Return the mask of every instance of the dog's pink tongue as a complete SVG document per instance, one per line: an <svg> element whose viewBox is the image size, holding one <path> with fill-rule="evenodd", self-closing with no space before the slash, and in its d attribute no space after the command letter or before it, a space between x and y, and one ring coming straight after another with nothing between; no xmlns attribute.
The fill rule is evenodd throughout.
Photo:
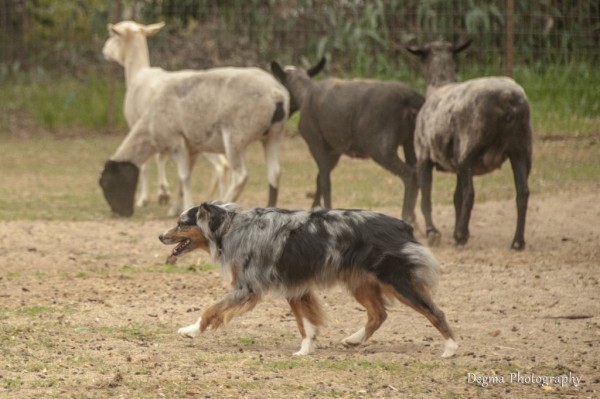
<svg viewBox="0 0 600 399"><path fill-rule="evenodd" d="M189 240L185 240L183 241L182 241L173 249L172 254L173 256L177 256L180 255L184 248L188 245L190 241Z"/></svg>

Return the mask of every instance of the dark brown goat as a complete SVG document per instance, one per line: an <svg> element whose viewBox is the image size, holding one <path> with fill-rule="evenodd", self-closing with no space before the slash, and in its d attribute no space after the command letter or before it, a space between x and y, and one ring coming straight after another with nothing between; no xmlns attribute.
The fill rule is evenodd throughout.
<svg viewBox="0 0 600 399"><path fill-rule="evenodd" d="M457 182L454 195L455 219L454 239L459 246L465 244L469 237L469 222L474 201L473 176L488 173L501 166L506 159L510 159L516 188L517 224L512 244L512 249L521 250L525 247L524 232L529 193L528 184L532 155L532 134L529 105L523 88L508 77L491 77L474 79L455 84L455 68L454 55L469 46L470 40L457 46L445 41L434 41L422 47L406 47L410 52L419 56L423 64L427 87L426 101L418 116L415 134L415 147L419 182L422 194L421 208L425 218L429 245L438 245L441 237L432 220L431 209L432 167L457 174Z"/></svg>
<svg viewBox="0 0 600 399"><path fill-rule="evenodd" d="M317 187L313 207L321 205L321 196L325 208L331 208L331 187L330 174L343 154L359 158L370 158L387 170L400 177L404 183L405 187L402 216L405 221L414 224L415 218L414 210L418 193L418 187L416 173L416 160L413 141L416 116L424 101L424 97L407 85L399 82L387 82L371 80L344 80L332 78L319 81L310 80L326 65L324 57L318 64L308 70L294 67L282 67L276 62L271 63L272 72L290 92L290 114L297 110L301 111L298 128L318 166ZM398 157L398 146L403 146L405 163Z"/></svg>

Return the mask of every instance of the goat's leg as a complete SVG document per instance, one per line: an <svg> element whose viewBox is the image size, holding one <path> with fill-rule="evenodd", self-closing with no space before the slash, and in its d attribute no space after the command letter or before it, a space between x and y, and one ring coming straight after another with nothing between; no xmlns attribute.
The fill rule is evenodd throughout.
<svg viewBox="0 0 600 399"><path fill-rule="evenodd" d="M209 198L213 198L216 194L218 189L219 200L220 199L224 198L226 191L227 184L226 179L227 172L229 168L228 163L226 159L222 154L210 153L202 153L207 160L212 165L213 171L211 177L211 181L207 190Z"/></svg>
<svg viewBox="0 0 600 399"><path fill-rule="evenodd" d="M517 219L517 224L515 234L512 243L511 248L517 250L522 250L525 246L524 234L529 194L528 182L529 168L530 163L525 155L512 155L511 153L510 158L515 183L516 191Z"/></svg>
<svg viewBox="0 0 600 399"><path fill-rule="evenodd" d="M248 174L245 163L244 156L244 150L238 148L230 140L226 139L224 134L226 151L226 155L231 171L231 183L222 201L233 202L238 198L248 180Z"/></svg>
<svg viewBox="0 0 600 399"><path fill-rule="evenodd" d="M317 173L316 182L316 190L315 192L313 201L312 208L316 208L321 206L322 193L321 192L319 183L320 179L320 175L318 174Z"/></svg>
<svg viewBox="0 0 600 399"><path fill-rule="evenodd" d="M456 184L454 193L453 200L455 211L455 226L457 226L461 218L463 193L462 188L462 182L459 174L457 174Z"/></svg>
<svg viewBox="0 0 600 399"><path fill-rule="evenodd" d="M462 245L466 244L469 238L469 225L475 194L473 184L473 176L471 164L468 161L459 166L457 179L461 182L456 186L460 185L461 193L460 195L462 200L460 207L460 214L455 225L454 236L455 241L458 245Z"/></svg>
<svg viewBox="0 0 600 399"><path fill-rule="evenodd" d="M421 191L421 210L425 220L426 230L426 234L429 246L438 246L441 241L441 235L440 233L433 223L432 216L432 210L431 195L432 185L433 163L428 159L423 160L419 160L417 164L417 172L419 184Z"/></svg>
<svg viewBox="0 0 600 399"><path fill-rule="evenodd" d="M371 155L374 161L387 170L401 178L405 186L402 213L402 218L407 222L411 224L416 224L415 209L418 193L418 185L416 172L415 168L403 162L398 156L396 151L390 151L389 148L385 148L383 152L378 152Z"/></svg>
<svg viewBox="0 0 600 399"><path fill-rule="evenodd" d="M179 181L179 187L178 194L172 206L169 211L169 216L177 216L184 209L190 208L194 205L191 187L191 173L195 159L195 155L193 157L185 146L181 146L171 155L175 163L176 163Z"/></svg>
<svg viewBox="0 0 600 399"><path fill-rule="evenodd" d="M170 194L169 185L166 174L166 166L167 158L166 154L158 153L156 156L156 160L158 175L158 187L159 185L158 194L158 201L159 205L165 205L169 203L170 198Z"/></svg>
<svg viewBox="0 0 600 399"><path fill-rule="evenodd" d="M138 207L142 207L146 206L149 202L149 177L148 162L144 162L140 168L140 194L136 204Z"/></svg>
<svg viewBox="0 0 600 399"><path fill-rule="evenodd" d="M269 190L268 207L272 207L276 205L277 201L280 176L279 151L281 142L281 135L278 135L273 132L268 135L266 139L262 141L267 169L267 177L269 184Z"/></svg>
<svg viewBox="0 0 600 399"><path fill-rule="evenodd" d="M322 149L316 156L313 152L313 156L316 160L319 172L317 178L317 192L318 196L315 196L315 200L313 202L313 208L318 207L317 199L323 198L323 207L330 210L332 206L331 193L331 181L330 174L337 164L342 154L336 154Z"/></svg>

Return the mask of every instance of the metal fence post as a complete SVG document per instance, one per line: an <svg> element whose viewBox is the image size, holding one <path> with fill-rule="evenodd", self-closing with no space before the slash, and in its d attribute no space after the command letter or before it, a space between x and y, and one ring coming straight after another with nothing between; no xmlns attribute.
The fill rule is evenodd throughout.
<svg viewBox="0 0 600 399"><path fill-rule="evenodd" d="M506 0L505 5L505 38L504 71L505 75L511 77L513 76L513 51L514 29L514 4L513 0Z"/></svg>

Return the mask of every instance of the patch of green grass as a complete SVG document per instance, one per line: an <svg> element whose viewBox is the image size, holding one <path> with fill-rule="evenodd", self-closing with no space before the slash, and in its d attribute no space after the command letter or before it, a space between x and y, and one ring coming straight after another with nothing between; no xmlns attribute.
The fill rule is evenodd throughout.
<svg viewBox="0 0 600 399"><path fill-rule="evenodd" d="M0 134L0 146L3 150L0 160L0 170L4 171L0 186L0 221L21 220L109 220L112 216L98 184L98 178L105 162L120 144L124 136L92 134L60 139L45 136L27 139L13 138ZM534 131L533 169L529 181L532 195L598 185L600 144L597 133L568 132L557 137L540 131ZM404 190L402 181L371 161L342 157L339 164L332 174L332 196L334 207L380 208L401 206ZM287 208L307 208L312 204L317 168L302 137L297 136L284 141L281 151L281 179L278 205ZM249 146L246 157L249 179L244 191L238 201L244 207L265 206L268 195L268 185L262 145L254 143ZM475 178L476 202L515 198L514 185L510 165L507 161L500 170ZM456 180L454 175L434 171L433 200L434 204L451 204ZM211 169L204 157L199 157L192 178L194 198L199 202L210 199L205 192ZM152 201L146 208L136 208L132 221L165 218L167 209ZM174 164L168 163L168 178L174 188L178 185ZM156 191L156 167L151 161L150 168L151 195ZM162 264L156 271L172 272L181 271L180 266L169 267ZM200 265L193 270L211 270L212 265ZM17 278L17 274L5 275L6 280Z"/></svg>
<svg viewBox="0 0 600 399"><path fill-rule="evenodd" d="M27 307L23 307L16 309L15 313L31 317L35 317L39 315L56 312L55 311L55 309L51 307L41 306L31 306Z"/></svg>
<svg viewBox="0 0 600 399"><path fill-rule="evenodd" d="M151 341L155 339L158 331L151 331L147 325L137 326L133 325L131 326L102 326L95 328L96 332L109 335L118 337L125 340L136 341Z"/></svg>
<svg viewBox="0 0 600 399"><path fill-rule="evenodd" d="M76 79L70 76L52 77L48 75L20 75L15 79L8 81L2 82L3 88L0 95L0 109L7 114L14 114L20 117L31 117L37 126L47 129L70 128L106 128L108 119L109 95L109 82L107 78L90 73L85 80ZM124 87L122 83L116 85L115 106L115 124L117 129L125 129L126 126L122 112L122 106L124 94ZM7 127L0 123L0 132Z"/></svg>
<svg viewBox="0 0 600 399"><path fill-rule="evenodd" d="M243 346L250 346L255 344L255 340L254 337L239 337L238 340L239 344Z"/></svg>
<svg viewBox="0 0 600 399"><path fill-rule="evenodd" d="M3 388L10 391L10 390L14 390L19 388L23 385L23 381L19 378L2 378L1 380L0 378L0 383Z"/></svg>
<svg viewBox="0 0 600 399"><path fill-rule="evenodd" d="M11 281L17 279L21 276L21 274L17 272L8 272L5 274L5 278L9 281Z"/></svg>

